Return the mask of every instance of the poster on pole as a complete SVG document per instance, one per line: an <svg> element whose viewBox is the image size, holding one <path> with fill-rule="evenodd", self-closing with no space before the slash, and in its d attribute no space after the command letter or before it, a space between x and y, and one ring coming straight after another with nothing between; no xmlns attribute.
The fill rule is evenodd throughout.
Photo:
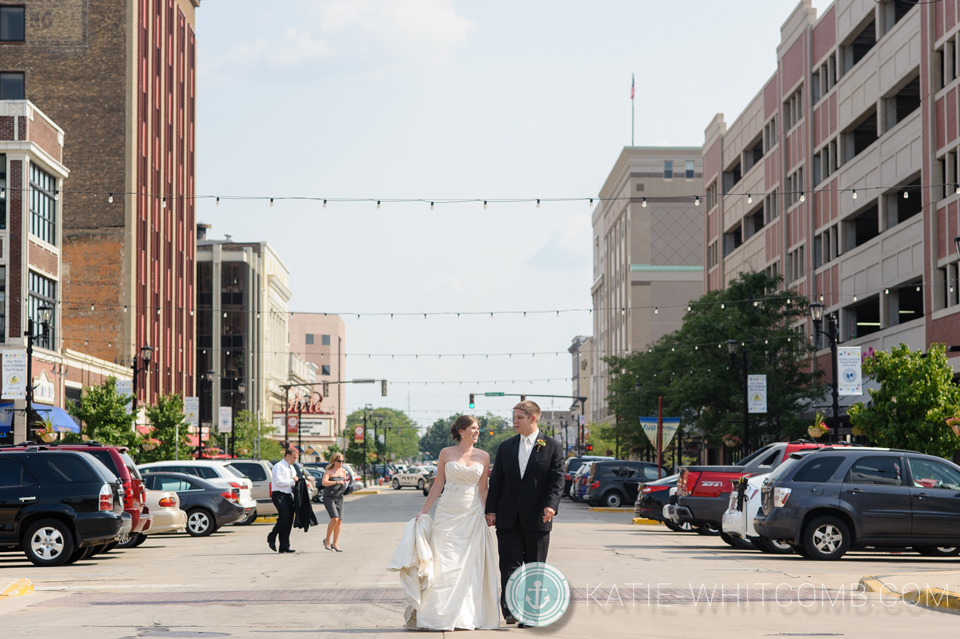
<svg viewBox="0 0 960 639"><path fill-rule="evenodd" d="M184 420L192 429L196 429L199 425L199 397L184 397Z"/></svg>
<svg viewBox="0 0 960 639"><path fill-rule="evenodd" d="M3 352L2 365L3 382L2 399L26 399L26 378L27 360L25 351L9 350Z"/></svg>
<svg viewBox="0 0 960 639"><path fill-rule="evenodd" d="M840 347L837 352L838 392L839 396L857 396L863 394L862 388L861 353L861 347Z"/></svg>
<svg viewBox="0 0 960 639"><path fill-rule="evenodd" d="M748 413L752 414L767 413L767 384L766 375L749 375L747 383L748 391Z"/></svg>
<svg viewBox="0 0 960 639"><path fill-rule="evenodd" d="M218 420L218 433L232 433L232 411L231 407L219 407Z"/></svg>
<svg viewBox="0 0 960 639"><path fill-rule="evenodd" d="M126 412L128 415L133 413L132 403L133 395L133 384L132 380L117 379L116 382L116 391L119 396L129 398L126 403Z"/></svg>
<svg viewBox="0 0 960 639"><path fill-rule="evenodd" d="M670 417L664 417L662 420L663 427L662 438L662 445L664 449L669 445L679 428L680 422L680 418ZM656 450L657 443L658 417L640 417L641 426L653 446Z"/></svg>
<svg viewBox="0 0 960 639"><path fill-rule="evenodd" d="M362 425L355 426L354 442L363 442L365 437L364 431L364 427Z"/></svg>

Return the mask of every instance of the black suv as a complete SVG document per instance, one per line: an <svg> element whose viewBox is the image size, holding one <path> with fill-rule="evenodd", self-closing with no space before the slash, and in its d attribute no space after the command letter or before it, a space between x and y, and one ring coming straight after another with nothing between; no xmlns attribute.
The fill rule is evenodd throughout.
<svg viewBox="0 0 960 639"><path fill-rule="evenodd" d="M608 460L613 460L613 457L597 456L578 456L567 458L564 463L564 486L562 495L569 496L573 476L585 461Z"/></svg>
<svg viewBox="0 0 960 639"><path fill-rule="evenodd" d="M840 559L850 548L911 548L928 556L952 556L960 554L960 467L941 458L905 450L866 448L828 448L813 451L801 458L793 454L764 481L761 494L762 511L755 520L755 527L763 537L789 543L797 553L810 558L824 560Z"/></svg>
<svg viewBox="0 0 960 639"><path fill-rule="evenodd" d="M612 461L603 460L595 462L592 466L583 499L592 505L601 505L612 508L621 507L625 503L633 504L636 500L640 484L658 479L658 465L649 462L616 460Z"/></svg>
<svg viewBox="0 0 960 639"><path fill-rule="evenodd" d="M41 447L31 447L24 451L0 451L0 547L21 548L32 563L38 566L57 566L74 562L86 556L95 546L116 541L124 531L124 495L122 482L97 459L84 453L45 450ZM126 514L128 531L130 518Z"/></svg>

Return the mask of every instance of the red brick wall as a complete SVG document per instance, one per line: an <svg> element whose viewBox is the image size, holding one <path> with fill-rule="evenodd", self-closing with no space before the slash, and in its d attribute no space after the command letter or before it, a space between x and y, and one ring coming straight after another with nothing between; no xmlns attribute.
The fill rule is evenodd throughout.
<svg viewBox="0 0 960 639"><path fill-rule="evenodd" d="M14 140L15 124L15 118L12 116L2 116L0 119L0 140Z"/></svg>
<svg viewBox="0 0 960 639"><path fill-rule="evenodd" d="M800 37L790 48L781 60L780 67L783 79L783 88L786 97L790 95L795 85L803 78L805 66L804 62L805 38ZM804 96L805 100L808 96Z"/></svg>
<svg viewBox="0 0 960 639"><path fill-rule="evenodd" d="M74 234L70 242L63 245L63 260L62 287L72 293L66 300L65 311L62 315L63 329L67 347L112 361L118 352L117 343L122 336L123 308L124 301L122 296L124 240L123 229L117 229L112 232L82 234Z"/></svg>
<svg viewBox="0 0 960 639"><path fill-rule="evenodd" d="M63 150L59 142L59 136L57 131L44 119L36 115L30 125L27 134L26 139L36 142L38 146L48 153L55 159L62 162L62 154Z"/></svg>
<svg viewBox="0 0 960 639"><path fill-rule="evenodd" d="M836 44L836 22L835 17L836 13L835 6L831 6L830 10L826 12L822 18L814 28L812 36L813 41L812 46L813 53L812 58L815 64L821 63L824 58Z"/></svg>
<svg viewBox="0 0 960 639"><path fill-rule="evenodd" d="M28 240L28 259L31 266L46 273L55 278L59 276L58 269L58 259L56 254L41 246L32 241Z"/></svg>

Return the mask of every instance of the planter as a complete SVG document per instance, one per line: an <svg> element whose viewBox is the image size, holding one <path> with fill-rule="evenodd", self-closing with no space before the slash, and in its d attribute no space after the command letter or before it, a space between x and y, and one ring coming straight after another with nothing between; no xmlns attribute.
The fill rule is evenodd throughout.
<svg viewBox="0 0 960 639"><path fill-rule="evenodd" d="M152 444L145 443L140 447L145 451L150 451L156 448L156 445Z"/></svg>
<svg viewBox="0 0 960 639"><path fill-rule="evenodd" d="M52 443L58 439L58 433L54 432L45 432L40 434L40 435L44 442L48 443Z"/></svg>
<svg viewBox="0 0 960 639"><path fill-rule="evenodd" d="M241 456L245 457L250 453L249 449L245 448L240 448L236 450L236 453Z"/></svg>
<svg viewBox="0 0 960 639"><path fill-rule="evenodd" d="M852 427L851 430L852 435L857 436L861 436L864 434L862 430L863 429L861 429L857 427Z"/></svg>
<svg viewBox="0 0 960 639"><path fill-rule="evenodd" d="M729 448L733 448L737 446L736 442L732 440L725 440L724 442L725 446Z"/></svg>
<svg viewBox="0 0 960 639"><path fill-rule="evenodd" d="M960 423L956 423L958 424L953 424L951 425L952 429L957 436L960 437Z"/></svg>
<svg viewBox="0 0 960 639"><path fill-rule="evenodd" d="M817 439L821 437L825 433L818 428L808 427L808 433L812 438Z"/></svg>

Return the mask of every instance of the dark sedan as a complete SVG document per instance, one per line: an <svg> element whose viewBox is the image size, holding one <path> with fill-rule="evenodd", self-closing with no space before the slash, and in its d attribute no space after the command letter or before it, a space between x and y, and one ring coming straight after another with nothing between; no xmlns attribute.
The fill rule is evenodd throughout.
<svg viewBox="0 0 960 639"><path fill-rule="evenodd" d="M209 535L222 526L236 522L243 517L244 509L239 503L239 495L236 489L228 491L196 476L180 473L155 472L144 474L144 481L148 490L162 490L176 492L180 501L180 508L187 513L187 532L192 536L200 537Z"/></svg>
<svg viewBox="0 0 960 639"><path fill-rule="evenodd" d="M677 524L663 517L663 507L670 502L671 489L676 487L679 475L675 474L665 478L640 484L640 487L635 504L634 513L638 517L664 522L670 530L678 532L693 530L689 522Z"/></svg>

